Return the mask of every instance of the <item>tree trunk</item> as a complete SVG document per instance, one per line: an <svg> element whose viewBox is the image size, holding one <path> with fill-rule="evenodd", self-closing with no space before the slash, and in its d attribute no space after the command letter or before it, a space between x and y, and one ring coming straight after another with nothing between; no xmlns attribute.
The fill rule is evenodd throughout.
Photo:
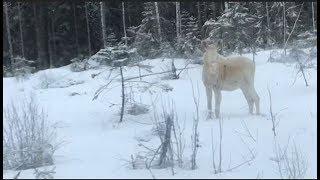
<svg viewBox="0 0 320 180"><path fill-rule="evenodd" d="M40 29L38 14L38 3L35 3L34 1L33 5L33 9L35 24L36 40L36 46L37 58L37 62L36 62L38 70L41 67L40 52L39 53L40 49L40 32L39 27Z"/></svg>
<svg viewBox="0 0 320 180"><path fill-rule="evenodd" d="M80 51L78 39L78 35L77 24L76 7L76 4L74 3L72 4L73 8L74 22L75 33L75 37L76 49L77 50L76 53L77 57L79 55Z"/></svg>
<svg viewBox="0 0 320 180"><path fill-rule="evenodd" d="M316 29L315 22L314 8L314 3L312 2L311 1L312 11L312 19L313 27L313 31L314 33Z"/></svg>
<svg viewBox="0 0 320 180"><path fill-rule="evenodd" d="M51 50L52 55L51 56L52 58L50 62L50 68L53 68L53 61L55 58L56 49L55 38L55 24L54 26L55 17L54 10L52 10L51 23L51 32L52 48L52 52Z"/></svg>
<svg viewBox="0 0 320 180"><path fill-rule="evenodd" d="M154 2L155 6L157 21L158 30L159 38L160 43L162 40L161 35L161 31L160 18L159 14L158 3L156 2Z"/></svg>
<svg viewBox="0 0 320 180"><path fill-rule="evenodd" d="M224 2L225 8L225 10L228 10L229 6L228 2Z"/></svg>
<svg viewBox="0 0 320 180"><path fill-rule="evenodd" d="M6 24L7 36L9 47L9 52L11 64L15 62L12 62L13 60L13 51L11 37L10 26L9 22L8 7L8 2L3 2L4 4L4 8L5 14Z"/></svg>
<svg viewBox="0 0 320 180"><path fill-rule="evenodd" d="M86 21L87 31L88 45L88 55L90 58L91 54L91 42L90 33L89 20L88 13L87 2L85 2L85 7Z"/></svg>
<svg viewBox="0 0 320 180"><path fill-rule="evenodd" d="M300 10L294 24L292 29L291 32L290 32L288 37L286 41L285 40L284 49L286 51L287 44L292 34L293 33L296 26L296 24L300 16L304 3L304 1L301 5Z"/></svg>
<svg viewBox="0 0 320 180"><path fill-rule="evenodd" d="M36 14L37 22L36 20L37 37L37 41L38 41L37 45L38 51L37 68L40 69L44 69L49 67L49 62L48 43L48 22L47 24L48 18L48 6L47 2L40 2L35 5L36 7ZM37 16L37 5L39 8L39 16Z"/></svg>
<svg viewBox="0 0 320 180"><path fill-rule="evenodd" d="M130 6L131 8L130 4L130 0L128 3L127 1L127 12L128 20L128 24L129 26L127 27L131 27L132 26L131 19L131 11Z"/></svg>
<svg viewBox="0 0 320 180"><path fill-rule="evenodd" d="M176 29L177 39L179 39L181 31L180 33L180 25L181 27L180 22L181 22L180 11L180 2L176 2Z"/></svg>
<svg viewBox="0 0 320 180"><path fill-rule="evenodd" d="M40 48L40 58L43 63L43 68L45 68L45 69L49 67L49 58L48 39L48 28L47 24L48 18L48 6L47 2L43 2L40 6L40 12L39 10L40 20ZM53 34L54 36L54 31Z"/></svg>
<svg viewBox="0 0 320 180"><path fill-rule="evenodd" d="M52 29L51 32L49 28L48 33L48 40L47 42L48 44L49 55L50 69L52 66L53 59L52 54L53 54L52 47L51 43L53 38L52 33ZM52 23L48 20L48 27L50 27ZM52 22L52 19L51 20Z"/></svg>
<svg viewBox="0 0 320 180"><path fill-rule="evenodd" d="M286 15L284 14L286 14L285 10L286 12L285 3L284 1L283 3L283 39L284 53L286 56L286 50L285 46L286 38Z"/></svg>
<svg viewBox="0 0 320 180"><path fill-rule="evenodd" d="M267 37L268 35L267 39L268 37L267 42L267 46L271 45L270 44L270 37L271 39L270 34L270 20L269 15L268 2L266 2L266 9L267 23Z"/></svg>
<svg viewBox="0 0 320 180"><path fill-rule="evenodd" d="M224 8L224 3L222 1L220 4L221 14L223 14L224 10L225 6Z"/></svg>
<svg viewBox="0 0 320 180"><path fill-rule="evenodd" d="M127 37L126 32L125 17L125 11L124 2L122 2L122 15L123 27L125 42L125 46L127 46Z"/></svg>
<svg viewBox="0 0 320 180"><path fill-rule="evenodd" d="M207 3L205 2L203 2L204 8L204 21L207 21L208 20L207 15L208 8L207 7Z"/></svg>
<svg viewBox="0 0 320 180"><path fill-rule="evenodd" d="M20 40L21 48L22 57L25 57L24 47L23 32L22 21L21 8L21 4L22 3L18 2L18 8L19 24L20 35L21 41Z"/></svg>
<svg viewBox="0 0 320 180"><path fill-rule="evenodd" d="M214 21L216 18L216 7L215 2L212 2L211 6L212 8L212 17Z"/></svg>
<svg viewBox="0 0 320 180"><path fill-rule="evenodd" d="M201 15L200 6L200 2L197 2L197 15L198 19L197 17L198 21L198 27L200 28L202 26Z"/></svg>
<svg viewBox="0 0 320 180"><path fill-rule="evenodd" d="M101 20L102 34L103 40L103 44L104 48L107 48L108 45L107 44L106 29L105 14L105 2L100 2L100 6Z"/></svg>

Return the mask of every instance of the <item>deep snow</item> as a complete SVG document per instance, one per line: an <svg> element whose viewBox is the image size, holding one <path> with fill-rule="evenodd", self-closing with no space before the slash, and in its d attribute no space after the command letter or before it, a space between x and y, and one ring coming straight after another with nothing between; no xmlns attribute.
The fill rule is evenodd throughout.
<svg viewBox="0 0 320 180"><path fill-rule="evenodd" d="M217 119L206 120L206 95L201 79L202 65L189 65L190 69L183 71L178 80L163 80L164 74L153 76L143 77L142 81L157 82L171 86L174 90L166 92L155 86L144 92L142 87L147 83L132 82L126 85L126 92L131 94L135 101L148 105L150 109L149 113L136 116L125 114L123 123L118 124L120 106L111 104L121 104L121 89L119 75L110 86L96 100L92 100L95 92L108 81L109 70L92 79L91 75L102 71L110 67L102 67L98 69L81 72L71 72L69 66L41 71L30 76L28 80L18 81L14 78L4 78L4 103L4 108L13 99L18 99L33 92L43 107L47 111L49 120L53 122L59 122L58 139L62 139L67 142L55 153L56 178L153 178L147 169L132 170L124 159L130 160L131 154L135 155L142 150L135 137L148 137L156 139L151 133L153 118L153 109L151 105L153 101L159 113L161 110L161 102L173 100L180 123L186 122L185 132L186 148L184 154L185 168L175 168L176 174L172 177L170 169L152 169L155 178L278 178L276 164L270 158L274 157L272 126L269 113L269 98L267 89L268 85L272 93L273 109L280 121L277 127L277 137L280 144L285 145L290 137L290 142L295 141L305 155L308 162L308 170L305 178L317 178L317 146L316 109L317 73L315 69L308 69L307 76L309 87L305 86L302 77L298 78L294 85L291 85L295 77L296 71L293 64L289 65L278 63L267 63L270 51L262 51L257 53L256 59L256 68L255 87L260 99L260 105L262 116L249 115L246 101L240 90L227 92L223 90L222 95L221 111L223 118L223 125L222 168L227 169L243 162L243 156L248 155L248 147L252 148L257 154L253 161L238 168L233 171L214 175L212 166L211 135L212 128L215 146L219 142L219 124ZM200 145L197 161L198 168L194 171L188 168L191 155L191 146L190 139L195 108L192 93L192 83L196 95L199 91L200 118L199 125L199 135ZM161 72L170 68L171 59L152 59L144 61L140 64L152 66L152 72ZM139 76L137 67L124 67L124 74L125 78ZM235 131L245 133L244 122L256 139L256 143L248 137L238 135ZM21 172L20 178L34 178L33 170L26 170ZM179 68L184 67L186 60L182 59L175 59L175 65ZM10 171L4 171L4 178L11 178L18 172ZM109 79L119 74L119 69L114 69L111 74ZM142 68L141 74L151 73ZM46 88L46 81L53 82ZM240 137L249 145L245 146ZM71 97L70 93L79 93ZM243 55L252 58L251 54Z"/></svg>

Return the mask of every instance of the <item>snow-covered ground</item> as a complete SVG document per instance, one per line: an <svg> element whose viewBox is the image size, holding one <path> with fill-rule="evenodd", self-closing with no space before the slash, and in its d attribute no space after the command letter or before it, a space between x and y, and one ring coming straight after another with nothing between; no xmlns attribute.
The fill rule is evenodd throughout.
<svg viewBox="0 0 320 180"><path fill-rule="evenodd" d="M315 69L308 69L307 79L310 86L306 87L303 78L299 77L292 86L297 71L292 64L268 63L269 51L260 51L256 57L256 71L255 86L260 99L261 116L249 115L246 101L240 90L228 92L223 91L221 109L223 118L222 161L222 170L226 170L242 163L250 156L250 149L257 155L253 160L231 171L214 174L212 165L211 134L212 130L214 144L217 148L219 140L219 123L218 119L206 120L206 95L201 79L202 65L189 65L190 68L182 72L179 80L163 80L165 74L143 77L142 81L155 82L173 87L172 91L167 92L156 86L145 89L148 84L135 79L126 84L126 94L137 102L148 105L150 111L146 114L136 116L125 114L123 122L118 124L121 99L121 87L119 69L114 69L109 77L109 67L81 72L71 72L69 66L41 71L32 75L26 81L18 81L14 78L4 78L4 103L4 108L13 99L18 99L29 95L32 91L47 113L50 121L59 123L58 134L58 139L62 139L66 142L55 154L55 178L152 178L150 171L146 169L131 169L130 164L126 161L144 149L138 146L137 137L156 139L152 134L154 110L152 104L156 107L158 113L162 113L162 103L173 101L181 125L185 121L185 133L186 147L184 153L184 168L175 167L175 173L173 177L170 169L152 169L152 173L157 178L279 178L276 163L272 160L274 156L274 141L269 111L269 97L267 87L269 86L272 96L272 107L279 123L276 128L277 132L277 141L285 147L290 136L290 145L294 141L302 151L308 163L306 178L317 178L317 172L317 120L316 100L317 82L317 73ZM197 157L197 170L190 170L191 148L191 136L193 120L196 110L193 97L193 89L196 97L199 90L199 105L200 119L198 128L200 145ZM141 74L145 74L170 70L171 59L153 59L144 61L140 64L148 65L151 69L141 68ZM124 78L138 76L139 72L137 67L124 67ZM116 76L115 80L100 95L96 100L92 100L96 91ZM33 169L21 171L20 178L34 178ZM175 63L178 69L184 67L186 60L176 58ZM4 171L4 178L11 178L18 172L12 171ZM245 124L255 140L244 135L246 131ZM98 76L92 79L91 75L106 70ZM46 82L51 82L46 89ZM251 54L243 55L251 58Z"/></svg>

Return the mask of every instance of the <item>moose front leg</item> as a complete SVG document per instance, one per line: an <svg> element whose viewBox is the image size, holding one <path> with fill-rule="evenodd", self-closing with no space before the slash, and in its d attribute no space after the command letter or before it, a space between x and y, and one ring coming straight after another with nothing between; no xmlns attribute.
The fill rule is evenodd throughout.
<svg viewBox="0 0 320 180"><path fill-rule="evenodd" d="M207 106L208 112L207 119L212 119L212 89L207 87L206 88L207 102Z"/></svg>
<svg viewBox="0 0 320 180"><path fill-rule="evenodd" d="M216 118L220 118L220 111L221 97L221 91L219 90L214 90L215 98L215 112Z"/></svg>

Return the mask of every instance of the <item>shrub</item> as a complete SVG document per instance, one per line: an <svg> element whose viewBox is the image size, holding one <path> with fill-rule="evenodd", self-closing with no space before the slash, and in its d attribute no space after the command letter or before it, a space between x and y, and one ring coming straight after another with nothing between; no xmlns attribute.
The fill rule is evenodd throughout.
<svg viewBox="0 0 320 180"><path fill-rule="evenodd" d="M19 170L39 167L53 164L53 154L56 148L53 144L53 141L55 137L55 128L48 122L47 117L43 110L38 105L33 95L30 95L30 97L18 102L18 101L13 102L4 108L3 139L3 169L15 169Z"/></svg>

